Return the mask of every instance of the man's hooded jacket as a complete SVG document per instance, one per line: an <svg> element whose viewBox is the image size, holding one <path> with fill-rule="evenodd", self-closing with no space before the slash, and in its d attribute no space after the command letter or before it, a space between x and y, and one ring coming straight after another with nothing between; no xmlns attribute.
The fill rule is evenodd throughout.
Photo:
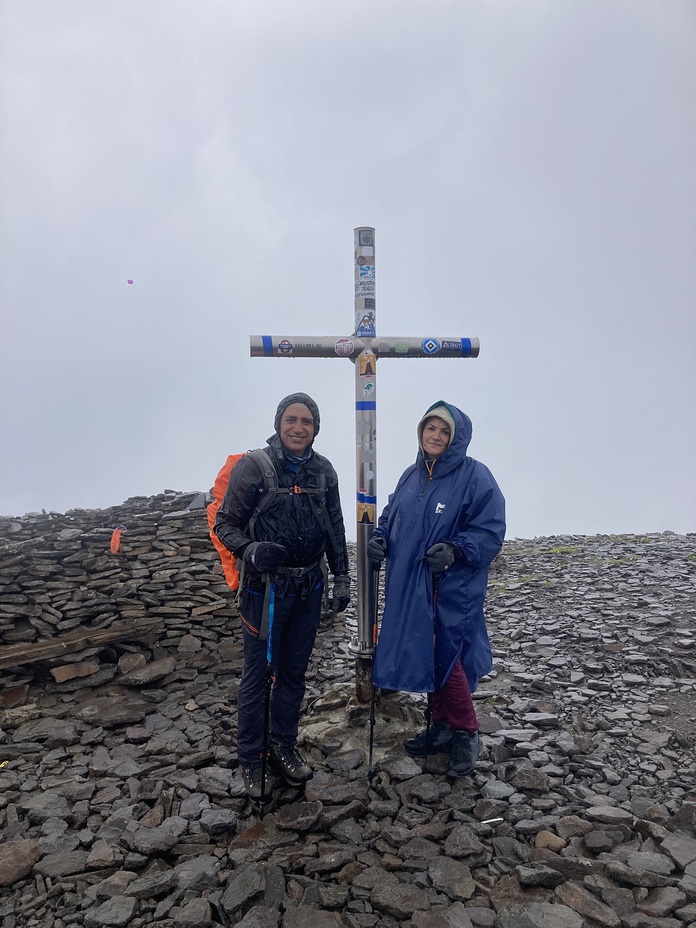
<svg viewBox="0 0 696 928"><path fill-rule="evenodd" d="M278 434L283 410L293 403L302 403L309 408L313 417L315 438L320 426L319 410L312 398L302 392L286 396L278 406L274 425L277 432L269 438L266 450L276 471L280 487L315 488L319 486L319 476L323 475L325 487L325 506L337 545L335 550L323 524L316 497L301 492L278 495L256 522L254 540L276 542L288 550L287 567L304 567L318 562L325 551L331 572L335 575L349 573L349 564L339 492L337 475L329 460L316 452L311 446L301 458L296 458L285 449ZM223 544L239 558L252 540L248 533L248 524L264 490L264 479L253 458L243 457L233 469L223 502L217 514L214 529ZM276 582L277 593L307 591L322 577L321 566L300 580ZM244 584L254 590L263 589L264 583L259 572L247 565Z"/></svg>
<svg viewBox="0 0 696 928"><path fill-rule="evenodd" d="M374 535L387 540L387 563L384 612L375 656L374 684L382 689L415 692L431 692L441 689L460 658L472 692L481 676L492 670L492 658L483 611L490 564L502 546L505 532L505 500L488 467L466 455L473 431L470 419L455 406L439 401L429 408L419 425L419 440L424 422L438 406L445 406L455 426L448 449L428 467L421 447L416 462L403 473L380 518ZM453 542L459 555L452 566L440 577L434 597L434 581L424 559L428 548L440 541Z"/></svg>

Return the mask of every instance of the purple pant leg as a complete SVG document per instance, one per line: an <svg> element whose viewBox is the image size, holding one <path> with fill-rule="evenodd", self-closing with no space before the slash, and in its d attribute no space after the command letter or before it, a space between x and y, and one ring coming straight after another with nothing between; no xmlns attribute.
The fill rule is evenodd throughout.
<svg viewBox="0 0 696 928"><path fill-rule="evenodd" d="M478 730L480 726L476 714L470 689L467 678L460 661L458 661L444 686L432 694L431 703L434 721L444 721L456 729Z"/></svg>

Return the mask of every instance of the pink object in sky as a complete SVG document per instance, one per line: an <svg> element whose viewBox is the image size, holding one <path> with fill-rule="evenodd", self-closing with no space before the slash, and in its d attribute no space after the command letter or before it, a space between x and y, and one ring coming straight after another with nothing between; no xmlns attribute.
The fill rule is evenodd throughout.
<svg viewBox="0 0 696 928"><path fill-rule="evenodd" d="M133 284L133 280L132 279L128 279L127 282L130 286L131 285Z"/></svg>

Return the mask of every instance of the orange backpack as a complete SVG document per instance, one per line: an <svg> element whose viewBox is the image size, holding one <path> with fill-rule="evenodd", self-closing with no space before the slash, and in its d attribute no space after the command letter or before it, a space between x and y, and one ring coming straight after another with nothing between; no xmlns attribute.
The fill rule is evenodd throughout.
<svg viewBox="0 0 696 928"><path fill-rule="evenodd" d="M225 579L231 590L236 591L239 586L239 575L236 564L236 558L224 545L213 530L216 514L222 503L233 468L244 455L243 453L228 456L225 463L218 473L212 489L213 501L207 508L207 519L209 527L209 534L212 542L219 554Z"/></svg>
<svg viewBox="0 0 696 928"><path fill-rule="evenodd" d="M254 538L254 526L258 517L269 505L278 486L277 475L268 454L261 448L244 453L239 453L228 456L225 463L218 473L212 489L213 501L207 508L207 517L210 537L219 555L226 581L231 590L236 591L239 587L239 574L236 557L225 546L215 533L213 529L217 512L222 504L233 468L244 456L251 456L259 468L264 478L264 493L250 520L247 530L251 538Z"/></svg>

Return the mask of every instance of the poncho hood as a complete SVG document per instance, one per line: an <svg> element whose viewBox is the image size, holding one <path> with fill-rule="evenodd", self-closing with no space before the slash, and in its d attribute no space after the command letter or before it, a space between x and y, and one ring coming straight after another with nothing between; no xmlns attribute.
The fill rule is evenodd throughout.
<svg viewBox="0 0 696 928"><path fill-rule="evenodd" d="M429 418L435 415L448 421L442 413L448 414L452 421L448 423L453 432L449 446L437 460L433 472L433 478L443 476L457 467L466 459L468 448L472 438L473 430L472 422L468 416L455 406L443 400L438 400L428 408L419 422L417 430L419 447L416 465L421 469L425 470L425 457L421 442L424 425Z"/></svg>

